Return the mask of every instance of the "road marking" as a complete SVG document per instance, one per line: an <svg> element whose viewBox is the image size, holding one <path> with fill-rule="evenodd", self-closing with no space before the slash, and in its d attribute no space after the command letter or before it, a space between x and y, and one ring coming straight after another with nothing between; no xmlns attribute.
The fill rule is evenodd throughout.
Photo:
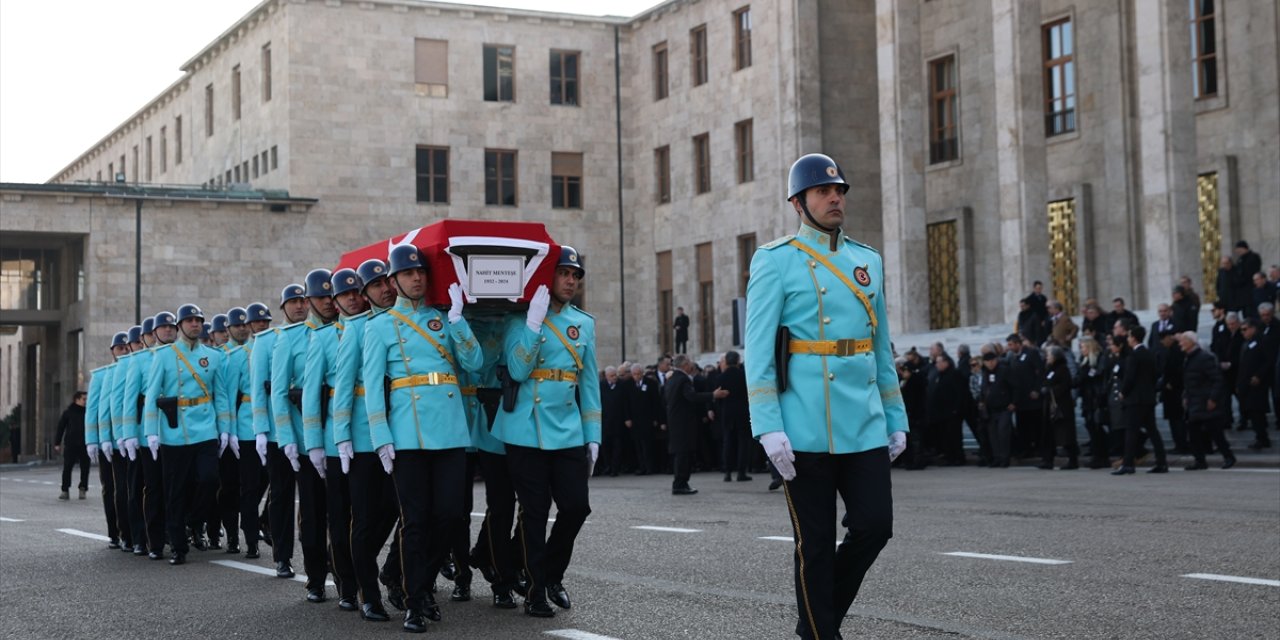
<svg viewBox="0 0 1280 640"><path fill-rule="evenodd" d="M17 519L5 517L0 517L0 522L9 522L14 523L23 522L26 520L21 519Z"/></svg>
<svg viewBox="0 0 1280 640"><path fill-rule="evenodd" d="M50 486L54 485L54 483L49 481L42 481L41 484Z"/></svg>
<svg viewBox="0 0 1280 640"><path fill-rule="evenodd" d="M986 554L967 552L943 552L942 555L993 560L1018 562L1049 565L1061 565L1073 563L1072 561L1062 560L1027 557L1004 555Z"/></svg>
<svg viewBox="0 0 1280 640"><path fill-rule="evenodd" d="M543 634L570 640L620 640L613 637L572 629L557 630L545 631Z"/></svg>
<svg viewBox="0 0 1280 640"><path fill-rule="evenodd" d="M648 526L633 526L632 529L663 532L682 533L695 533L703 531L699 529L678 528L674 527Z"/></svg>
<svg viewBox="0 0 1280 640"><path fill-rule="evenodd" d="M13 478L11 479L15 482L26 482L26 480L19 478Z"/></svg>
<svg viewBox="0 0 1280 640"><path fill-rule="evenodd" d="M1238 469L1234 468L1226 471L1234 472L1251 473L1280 473L1280 469Z"/></svg>
<svg viewBox="0 0 1280 640"><path fill-rule="evenodd" d="M1190 574L1185 574L1181 577L1236 583L1267 586L1280 587L1280 580L1275 580L1244 577L1215 574L1194 573Z"/></svg>
<svg viewBox="0 0 1280 640"><path fill-rule="evenodd" d="M757 538L761 540L777 541L794 542L794 538L789 536L765 536Z"/></svg>
<svg viewBox="0 0 1280 640"><path fill-rule="evenodd" d="M62 529L57 529L58 532L105 542L110 542L111 540L108 536L87 532L75 529L64 528Z"/></svg>
<svg viewBox="0 0 1280 640"><path fill-rule="evenodd" d="M212 560L209 564L213 564L276 578L276 571L269 568L242 562L231 560ZM307 580L307 576L300 574L296 574L291 580L296 582L305 583ZM326 586L336 586L335 582L331 580L326 580Z"/></svg>

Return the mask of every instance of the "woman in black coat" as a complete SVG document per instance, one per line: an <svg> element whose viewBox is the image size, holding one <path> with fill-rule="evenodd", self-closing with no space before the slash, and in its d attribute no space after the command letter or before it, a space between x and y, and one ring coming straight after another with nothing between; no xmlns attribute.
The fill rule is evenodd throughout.
<svg viewBox="0 0 1280 640"><path fill-rule="evenodd" d="M1042 449L1042 462L1038 468L1048 470L1054 469L1054 459L1057 445L1065 448L1068 456L1068 462L1062 469L1067 470L1078 469L1079 447L1076 436L1074 406L1072 395L1072 378L1066 361L1064 348L1057 346L1048 347L1042 395L1045 408L1044 430L1041 435Z"/></svg>
<svg viewBox="0 0 1280 640"><path fill-rule="evenodd" d="M948 466L959 466L964 464L962 425L963 412L968 396L967 371L963 376L955 367L954 363L948 355L943 354L935 360L936 375L928 381L927 403L929 428L939 446L939 451Z"/></svg>
<svg viewBox="0 0 1280 640"><path fill-rule="evenodd" d="M1108 446L1105 425L1105 416L1108 410L1106 382L1110 358L1103 352L1098 340L1087 337L1080 340L1080 362L1074 384L1079 393L1081 412L1090 439L1089 444L1091 459L1090 469L1104 468L1109 466Z"/></svg>

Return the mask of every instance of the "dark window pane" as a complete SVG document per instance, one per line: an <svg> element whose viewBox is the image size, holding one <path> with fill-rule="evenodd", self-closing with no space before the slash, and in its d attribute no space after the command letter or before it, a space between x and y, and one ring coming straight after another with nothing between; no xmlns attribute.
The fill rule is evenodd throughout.
<svg viewBox="0 0 1280 640"><path fill-rule="evenodd" d="M516 202L515 195L515 184L513 179L503 179L503 191L502 204L509 206L515 206Z"/></svg>
<svg viewBox="0 0 1280 640"><path fill-rule="evenodd" d="M496 180L486 180L485 193L486 191L486 199L485 201L487 205L495 205L499 204L498 193L498 186Z"/></svg>
<svg viewBox="0 0 1280 640"><path fill-rule="evenodd" d="M514 179L515 163L515 153L502 153L501 158L503 175L505 179Z"/></svg>
<svg viewBox="0 0 1280 640"><path fill-rule="evenodd" d="M564 73L567 78L577 78L577 68L578 54L567 55L564 62Z"/></svg>
<svg viewBox="0 0 1280 640"><path fill-rule="evenodd" d="M429 151L425 149L416 149L416 172L419 174L424 174L429 172Z"/></svg>
<svg viewBox="0 0 1280 640"><path fill-rule="evenodd" d="M439 203L448 203L448 181L447 176L440 175L434 178L434 184L433 201Z"/></svg>
<svg viewBox="0 0 1280 640"><path fill-rule="evenodd" d="M484 100L489 101L498 101L497 62L497 53L495 49L486 47L483 52L484 82Z"/></svg>
<svg viewBox="0 0 1280 640"><path fill-rule="evenodd" d="M550 75L554 78L561 75L561 60L562 56L560 53L553 51L550 55Z"/></svg>
<svg viewBox="0 0 1280 640"><path fill-rule="evenodd" d="M565 207L564 188L565 178L556 176L552 178L552 208L561 208Z"/></svg>
<svg viewBox="0 0 1280 640"><path fill-rule="evenodd" d="M571 208L581 208L581 178L569 178L567 187L568 201L567 206Z"/></svg>
<svg viewBox="0 0 1280 640"><path fill-rule="evenodd" d="M1212 59L1203 62L1204 90L1204 94L1209 95L1216 94L1217 90L1217 83L1216 60Z"/></svg>
<svg viewBox="0 0 1280 640"><path fill-rule="evenodd" d="M1214 21L1210 19L1200 22L1200 29L1199 39L1200 49L1200 54L1205 55L1215 53L1216 49L1216 41L1214 31Z"/></svg>
<svg viewBox="0 0 1280 640"><path fill-rule="evenodd" d="M430 200L430 195L429 191L430 185L430 179L424 175L418 175L416 183L416 200L419 202L426 202Z"/></svg>
<svg viewBox="0 0 1280 640"><path fill-rule="evenodd" d="M448 151L444 149L436 149L434 152L434 169L437 174L447 175L448 169L448 164L447 160L448 156Z"/></svg>
<svg viewBox="0 0 1280 640"><path fill-rule="evenodd" d="M563 86L560 78L554 75L550 79L550 99L552 104L563 104Z"/></svg>
<svg viewBox="0 0 1280 640"><path fill-rule="evenodd" d="M577 84L576 80L565 80L564 94L565 96L564 103L570 105L577 105L578 102L577 97Z"/></svg>

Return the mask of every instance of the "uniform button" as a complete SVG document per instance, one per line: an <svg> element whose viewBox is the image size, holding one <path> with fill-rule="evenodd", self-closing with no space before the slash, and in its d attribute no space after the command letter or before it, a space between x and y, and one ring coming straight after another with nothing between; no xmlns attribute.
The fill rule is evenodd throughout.
<svg viewBox="0 0 1280 640"><path fill-rule="evenodd" d="M412 358L408 356L407 355L404 359L406 362L411 361Z"/></svg>
<svg viewBox="0 0 1280 640"><path fill-rule="evenodd" d="M546 338L545 336L540 339L540 343L544 343L546 342Z"/></svg>
<svg viewBox="0 0 1280 640"><path fill-rule="evenodd" d="M876 382L876 378L872 377L874 378L870 378L868 384L875 384Z"/></svg>
<svg viewBox="0 0 1280 640"><path fill-rule="evenodd" d="M816 268L816 262L812 260L809 260L808 263L811 269Z"/></svg>
<svg viewBox="0 0 1280 640"><path fill-rule="evenodd" d="M421 399L421 396L418 394L413 394L413 399L416 400Z"/></svg>
<svg viewBox="0 0 1280 640"><path fill-rule="evenodd" d="M540 397L535 397L534 402L536 403L540 403Z"/></svg>
<svg viewBox="0 0 1280 640"><path fill-rule="evenodd" d="M828 373L828 380L834 380L835 376L835 374L833 373Z"/></svg>
<svg viewBox="0 0 1280 640"><path fill-rule="evenodd" d="M825 294L827 291L828 290L824 287L820 287L819 291L820 293L825 295Z"/></svg>
<svg viewBox="0 0 1280 640"><path fill-rule="evenodd" d="M454 392L451 391L447 393L447 396L451 398L454 396Z"/></svg>
<svg viewBox="0 0 1280 640"><path fill-rule="evenodd" d="M545 363L545 358L539 358L538 362L541 364Z"/></svg>
<svg viewBox="0 0 1280 640"><path fill-rule="evenodd" d="M407 340L403 338L402 338L398 341L403 344L403 343L407 343Z"/></svg>
<svg viewBox="0 0 1280 640"><path fill-rule="evenodd" d="M824 317L822 320L823 324L830 324L830 317Z"/></svg>

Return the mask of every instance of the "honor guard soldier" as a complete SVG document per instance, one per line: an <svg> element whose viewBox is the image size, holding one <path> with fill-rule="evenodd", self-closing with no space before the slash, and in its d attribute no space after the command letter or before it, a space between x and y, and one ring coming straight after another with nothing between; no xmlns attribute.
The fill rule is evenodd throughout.
<svg viewBox="0 0 1280 640"><path fill-rule="evenodd" d="M519 388L513 406L504 406L494 420L494 435L504 442L511 478L521 506L517 524L528 582L524 612L535 617L552 617L554 613L547 600L567 610L572 604L562 583L579 530L590 512L587 482L597 458L601 436L601 405L596 363L594 318L571 304L585 274L577 250L562 245L550 293L544 285L535 292L525 317L511 317L504 332L504 351L509 380ZM548 538L545 531L553 499L557 508L557 519Z"/></svg>
<svg viewBox="0 0 1280 640"><path fill-rule="evenodd" d="M332 404L337 393L351 394L355 389L339 389L335 384L336 356L340 340L345 338L345 323L351 316L365 311L365 302L360 292L362 285L354 269L340 269L332 274L329 282L332 304L340 315L339 319L312 330L305 354L305 367L302 384L303 443L311 463L325 480L324 487L329 539L329 559L339 596L338 608L344 611L358 611L357 593L358 589L351 557L351 500L348 483L349 457L342 459L333 435L333 417Z"/></svg>
<svg viewBox="0 0 1280 640"><path fill-rule="evenodd" d="M864 576L892 534L890 463L905 447L906 415L899 388L888 329L881 256L873 249L842 235L848 186L840 167L826 155L809 154L794 162L789 173L788 200L801 220L797 233L762 246L752 258L747 296L746 371L753 432L782 476L794 534L795 583L799 618L795 632L802 638L828 640L840 637L839 626L855 598ZM837 550L835 544L837 492L844 502L848 532Z"/></svg>
<svg viewBox="0 0 1280 640"><path fill-rule="evenodd" d="M227 314L218 314L213 317L210 327L209 333L213 346L221 349L225 352L229 350L226 346L229 340L228 329L228 325L229 319Z"/></svg>
<svg viewBox="0 0 1280 640"><path fill-rule="evenodd" d="M133 461L130 467L130 509L140 514L144 536L136 536L146 543L148 557L153 560L162 559L166 540L164 510L163 476L160 462L147 447L140 447L144 415L145 393L149 385L151 369L156 351L166 348L177 338L176 316L168 312L161 312L143 322L143 342L149 343L146 349L133 355L124 386L125 447Z"/></svg>
<svg viewBox="0 0 1280 640"><path fill-rule="evenodd" d="M248 426L250 433L252 416L251 403L245 403L239 389L240 380L239 369L242 363L247 370L247 356L241 349L233 364L232 352L238 350L248 338L247 312L244 308L236 307L223 314L214 315L211 334L215 347L224 353L222 377L224 381L223 392L231 406L231 426L228 445L219 457L218 468L219 481L215 501L214 517L210 526L210 549L218 549L220 545L216 537L220 529L225 532L227 540L226 554L239 554L240 510L240 419L242 415L248 418ZM238 314L241 340L233 340L230 331L232 313Z"/></svg>
<svg viewBox="0 0 1280 640"><path fill-rule="evenodd" d="M122 550L131 551L136 555L145 555L143 524L140 511L131 508L129 487L137 450L127 450L125 444L128 433L125 417L125 408L129 403L126 398L126 382L136 356L144 349L141 324L130 328L127 333L127 347L130 352L118 359L113 375L111 396L112 437L116 454L119 458L120 464L113 465L113 477L118 518L128 520L133 546Z"/></svg>
<svg viewBox="0 0 1280 640"><path fill-rule="evenodd" d="M268 329L271 319L269 308L261 302L254 302L246 308L234 308L229 311L228 331L231 344L235 345L229 353L227 361L228 397L236 408L230 446L237 446L239 463L239 492L238 501L240 528L244 535L245 557L249 559L259 558L259 542L269 520L265 511L260 509L269 482L266 466L255 450L253 390L251 371L252 351L257 344L253 334Z"/></svg>
<svg viewBox="0 0 1280 640"><path fill-rule="evenodd" d="M180 338L167 348L156 352L151 369L145 403L144 430L152 455L160 457L164 477L167 531L173 550L170 565L184 564L189 547L184 524L206 522L217 484L217 459L228 444L231 418L231 404L223 393L222 368L224 355L221 351L198 344L204 318L201 310L193 304L184 304L176 312ZM203 509L206 513L188 512Z"/></svg>
<svg viewBox="0 0 1280 640"><path fill-rule="evenodd" d="M85 435L87 452L91 459L98 459L105 519L107 523L110 549L122 549L122 535L128 549L132 549L127 530L128 519L126 514L117 512L115 497L113 458L114 447L111 438L110 404L112 384L111 380L118 358L128 353L128 332L117 332L112 338L110 345L112 363L93 370L86 407L86 424ZM121 527L122 519L126 527Z"/></svg>
<svg viewBox="0 0 1280 640"><path fill-rule="evenodd" d="M211 336L212 324L205 321L202 325L199 341L204 345L212 348L216 347Z"/></svg>
<svg viewBox="0 0 1280 640"><path fill-rule="evenodd" d="M366 621L383 622L391 619L382 603L377 560L384 543L395 528L399 513L392 478L385 473L373 446L365 402L365 389L362 376L363 338L367 324L372 315L395 304L396 292L387 275L387 264L372 258L359 265L356 276L371 310L344 318L342 337L338 344L333 382L332 435L347 482L351 501L350 538L352 562L361 603L361 615ZM382 573L390 601L401 610L405 608L399 558L399 539L393 539Z"/></svg>
<svg viewBox="0 0 1280 640"><path fill-rule="evenodd" d="M305 321L283 327L274 345L271 364L271 400L277 444L288 460L295 475L299 502L298 535L302 549L304 566L307 576L307 601L314 603L324 602L328 560L326 552L326 505L323 464L315 464L310 457L299 457L299 449L304 446L301 406L307 347L312 333L335 320L336 312L331 295L330 271L316 268L306 275L304 292L309 315Z"/></svg>
<svg viewBox="0 0 1280 640"><path fill-rule="evenodd" d="M263 465L267 467L269 480L268 513L270 540L278 577L283 579L292 578L295 574L291 566L294 545L296 480L292 465L278 444L270 393L273 350L281 334L282 328L269 328L256 333L253 351L251 355L251 377L255 440L255 448ZM302 322L306 318L308 306L303 285L290 284L282 289L280 306L288 326Z"/></svg>
<svg viewBox="0 0 1280 640"><path fill-rule="evenodd" d="M474 373L480 370L484 357L463 313L464 295L457 282L448 288L451 304L447 316L424 302L429 277L418 247L403 244L390 250L388 271L400 294L395 306L369 319L363 338L362 375L366 390L365 399L373 445L386 472L393 476L402 518L401 549L407 607L403 627L406 632L425 632L428 619L438 621L440 616L429 585L448 549L450 529L463 514L462 486L466 485L464 448L471 444L458 377L459 369Z"/></svg>

